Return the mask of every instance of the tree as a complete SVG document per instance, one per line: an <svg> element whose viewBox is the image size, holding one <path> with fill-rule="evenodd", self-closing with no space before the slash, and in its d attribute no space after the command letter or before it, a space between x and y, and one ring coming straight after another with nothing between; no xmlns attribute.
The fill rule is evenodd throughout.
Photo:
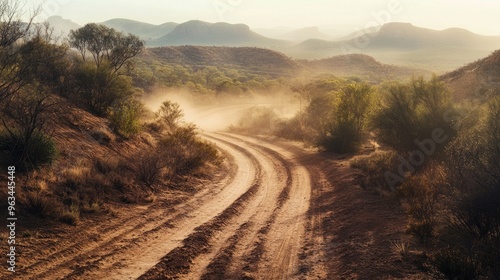
<svg viewBox="0 0 500 280"><path fill-rule="evenodd" d="M7 161L2 164L13 164L17 165L21 168L28 169L39 166L38 165L51 162L56 157L56 150L55 145L51 139L47 136L47 129L48 115L55 102L51 100L47 87L40 84L34 84L24 87L14 96L11 99L8 106L4 106L3 110L2 122L4 129L0 136L0 154L2 154L2 159Z"/></svg>
<svg viewBox="0 0 500 280"><path fill-rule="evenodd" d="M177 127L180 121L184 115L181 109L180 108L179 104L176 103L171 101L165 101L160 108L156 114L161 124L166 126L169 130L171 130Z"/></svg>
<svg viewBox="0 0 500 280"><path fill-rule="evenodd" d="M430 81L426 81L422 78L415 79L408 83L404 84L397 83L389 85L383 94L381 107L376 113L373 120L374 128L378 129L380 140L406 156L419 147L416 143L432 137L434 131L438 130L450 140L457 134L453 127L454 123L449 120L449 116L456 115L454 107L450 101L448 92L442 82L435 76ZM436 155L440 154L444 149L445 145L441 143L436 149Z"/></svg>
<svg viewBox="0 0 500 280"><path fill-rule="evenodd" d="M20 54L20 46L17 42L27 41L32 33L32 24L33 20L40 10L39 8L35 8L26 22L22 20L24 6L22 2L15 0L1 0L0 3L0 99L7 98L14 94L27 84L28 80L24 78L28 70L18 65Z"/></svg>
<svg viewBox="0 0 500 280"><path fill-rule="evenodd" d="M336 152L352 152L358 149L366 123L366 119L371 105L371 87L365 84L348 84L338 95L338 99L333 117L329 124L328 130L320 138L320 145L329 150Z"/></svg>
<svg viewBox="0 0 500 280"><path fill-rule="evenodd" d="M83 61L86 61L88 52L92 55L94 62L97 68L101 68L105 63L109 64L109 70L114 73L118 72L127 61L137 55L144 48L144 42L140 40L137 36L131 34L126 36L112 28L109 28L103 25L92 23L90 23L79 29L70 31L69 38L70 46L75 48L80 52Z"/></svg>

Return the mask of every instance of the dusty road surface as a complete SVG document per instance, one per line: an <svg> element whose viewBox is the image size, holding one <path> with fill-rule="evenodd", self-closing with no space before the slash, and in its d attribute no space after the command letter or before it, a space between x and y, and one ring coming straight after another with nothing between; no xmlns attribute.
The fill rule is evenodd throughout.
<svg viewBox="0 0 500 280"><path fill-rule="evenodd" d="M224 133L205 133L203 137L217 145L227 158L228 172L205 186L204 190L174 207L165 206L160 203L139 207L132 212L88 226L82 235L73 232L73 236L53 236L57 240L33 253L31 258L23 258L20 268L13 279L367 279L410 278L414 271L402 264L396 252L392 249L391 242L403 236L403 215L394 209L394 205L380 203L381 198L357 186L354 180L355 173L344 160L325 157L312 150L304 149L298 144L271 138Z"/></svg>

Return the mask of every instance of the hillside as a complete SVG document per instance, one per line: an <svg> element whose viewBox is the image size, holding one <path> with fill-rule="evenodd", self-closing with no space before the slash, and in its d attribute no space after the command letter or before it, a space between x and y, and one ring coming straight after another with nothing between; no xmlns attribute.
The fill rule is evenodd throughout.
<svg viewBox="0 0 500 280"><path fill-rule="evenodd" d="M341 41L308 40L296 45L286 53L295 57L312 58L323 58L331 56L353 53L362 53L372 56L385 63L396 64L403 64L436 71L448 71L461 66L468 62L485 56L494 49L500 48L500 37L494 36L482 36L463 29L454 28L438 31L414 26L408 23L388 23L380 28L379 32L368 34L362 34L355 38Z"/></svg>
<svg viewBox="0 0 500 280"><path fill-rule="evenodd" d="M139 57L147 61L156 60L171 64L175 64L199 66L228 66L245 70L253 71L265 74L280 75L287 75L298 71L300 68L299 64L283 54L278 52L266 49L247 47L217 47L195 46L176 46L172 47L161 47L148 49Z"/></svg>
<svg viewBox="0 0 500 280"><path fill-rule="evenodd" d="M377 81L381 80L402 79L408 78L414 75L424 75L429 74L427 71L406 67L395 66L381 63L370 56L361 54L352 54L348 55L342 55L324 59L316 60L303 60L301 64L308 66L316 71L333 74L339 76L358 76Z"/></svg>
<svg viewBox="0 0 500 280"><path fill-rule="evenodd" d="M179 24L170 22L159 25L155 25L127 19L112 19L102 23L100 23L108 27L113 28L126 34L130 33L138 36L144 40L152 40L157 39L164 36L172 31Z"/></svg>
<svg viewBox="0 0 500 280"><path fill-rule="evenodd" d="M155 46L171 46L190 45L213 46L248 46L271 47L279 47L289 44L285 41L268 38L251 31L247 25L241 24L230 24L221 22L217 23L211 23L195 20L177 25L175 29L168 34L156 40L150 41L148 45Z"/></svg>
<svg viewBox="0 0 500 280"><path fill-rule="evenodd" d="M441 78L450 88L455 93L457 98L464 98L477 97L487 92L488 91L500 88L500 50L495 51L487 57L476 61L458 69L440 76Z"/></svg>

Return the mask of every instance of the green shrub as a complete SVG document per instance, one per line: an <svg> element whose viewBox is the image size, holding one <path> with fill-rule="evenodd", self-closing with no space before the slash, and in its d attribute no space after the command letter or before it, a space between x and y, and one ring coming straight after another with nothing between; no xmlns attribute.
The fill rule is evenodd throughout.
<svg viewBox="0 0 500 280"><path fill-rule="evenodd" d="M371 101L371 88L365 84L349 84L342 89L338 95L338 99L334 108L334 112L332 119L328 122L326 131L320 134L318 144L325 149L339 153L350 153L354 152L359 148L362 138L368 113L370 109Z"/></svg>
<svg viewBox="0 0 500 280"><path fill-rule="evenodd" d="M361 142L362 138L360 131L358 131L353 123L342 123L336 124L334 128L327 135L323 135L318 141L318 145L324 148L329 151L337 153L351 153L357 151Z"/></svg>
<svg viewBox="0 0 500 280"><path fill-rule="evenodd" d="M21 170L25 170L36 169L43 165L52 163L56 158L58 154L55 142L48 136L41 132L37 132L32 135L28 142L23 144L22 137L17 133L12 134L4 132L0 134L0 153L2 157L0 160L2 165L15 165Z"/></svg>
<svg viewBox="0 0 500 280"><path fill-rule="evenodd" d="M71 81L73 85L73 93L78 101L91 111L101 116L105 116L114 105L128 100L133 96L135 91L132 85L132 81L130 77L122 76L116 76L108 66L104 65L98 68L92 63L77 61Z"/></svg>
<svg viewBox="0 0 500 280"><path fill-rule="evenodd" d="M422 78L415 79L406 84L392 84L388 86L382 96L382 105L375 114L372 121L373 127L378 130L378 134L381 141L388 145L406 157L411 152L420 148L416 142L426 139L432 139L433 134L438 128L446 137L446 141L451 141L456 134L452 117L456 115L454 107L450 101L449 94L443 83L439 81L437 77L433 77L430 81L426 81ZM435 150L432 155L434 158L440 156L446 145L443 143L438 143Z"/></svg>
<svg viewBox="0 0 500 280"><path fill-rule="evenodd" d="M136 134L140 131L141 127L141 123L140 119L144 111L144 107L139 101L131 99L125 102L119 104L111 108L108 114L111 121L111 125L115 132L125 137L128 137L132 135Z"/></svg>

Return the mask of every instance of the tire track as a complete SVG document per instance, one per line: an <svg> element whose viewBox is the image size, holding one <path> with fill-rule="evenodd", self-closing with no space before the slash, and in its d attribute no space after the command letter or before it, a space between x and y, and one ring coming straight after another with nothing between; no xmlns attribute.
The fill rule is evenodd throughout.
<svg viewBox="0 0 500 280"><path fill-rule="evenodd" d="M309 204L311 193L311 182L308 170L303 166L299 164L295 154L282 147L251 137L241 135L229 134L223 134L273 150L281 156L292 167L292 183L290 188L289 197L278 212L275 222L270 226L269 230L266 234L266 240L263 247L264 252L258 266L257 273L259 278L265 276L265 279L290 279L297 276L298 272L299 254L302 247L305 236L307 212L309 208Z"/></svg>
<svg viewBox="0 0 500 280"><path fill-rule="evenodd" d="M158 264L138 278L142 280L153 279L176 279L186 274L190 271L194 259L200 255L209 251L211 244L211 240L217 232L221 231L233 217L239 215L249 201L261 187L262 183L262 171L255 157L244 149L233 144L221 140L215 139L218 144L227 148L231 147L234 151L238 151L246 157L252 160L252 167L246 166L245 170L252 171L256 174L250 188L219 214L207 222L197 227L187 238L182 241L182 245L175 248L162 258Z"/></svg>
<svg viewBox="0 0 500 280"><path fill-rule="evenodd" d="M246 149L253 154L259 161L260 165L264 171L263 188L253 201L248 204L243 214L239 218L234 226L226 229L227 233L219 234L217 243L213 245L211 254L204 255L201 260L197 260L198 266L193 268L194 272L186 276L185 279L233 279L241 277L241 272L244 267L248 267L246 259L253 251L254 244L260 242L261 229L272 223L276 214L277 209L280 208L288 193L291 180L291 174L290 169L285 161L276 153L272 150L230 137L226 135L211 134L219 140L225 139ZM236 226L245 222L238 230ZM230 236L231 232L237 232Z"/></svg>
<svg viewBox="0 0 500 280"><path fill-rule="evenodd" d="M133 215L124 222L123 220L118 221L110 226L105 227L100 239L86 242L67 247L49 256L52 261L40 260L30 266L29 270L19 274L22 279L73 279L77 278L92 279L122 279L140 275L155 264L170 248L174 248L190 233L189 229L210 219L215 213L209 213L191 216L188 214L206 212L199 209L208 205L230 203L245 190L246 182L255 174L234 172L229 177L216 185L221 186L214 195L210 194L209 190L201 192L185 204L176 206L176 210L169 213L169 209L155 209L152 205L138 215ZM240 155L240 159L234 159L232 166L251 164L245 156L238 152L233 153ZM164 236L172 237L168 242L164 242ZM172 227L182 229L176 232ZM236 188L227 188L236 184Z"/></svg>

